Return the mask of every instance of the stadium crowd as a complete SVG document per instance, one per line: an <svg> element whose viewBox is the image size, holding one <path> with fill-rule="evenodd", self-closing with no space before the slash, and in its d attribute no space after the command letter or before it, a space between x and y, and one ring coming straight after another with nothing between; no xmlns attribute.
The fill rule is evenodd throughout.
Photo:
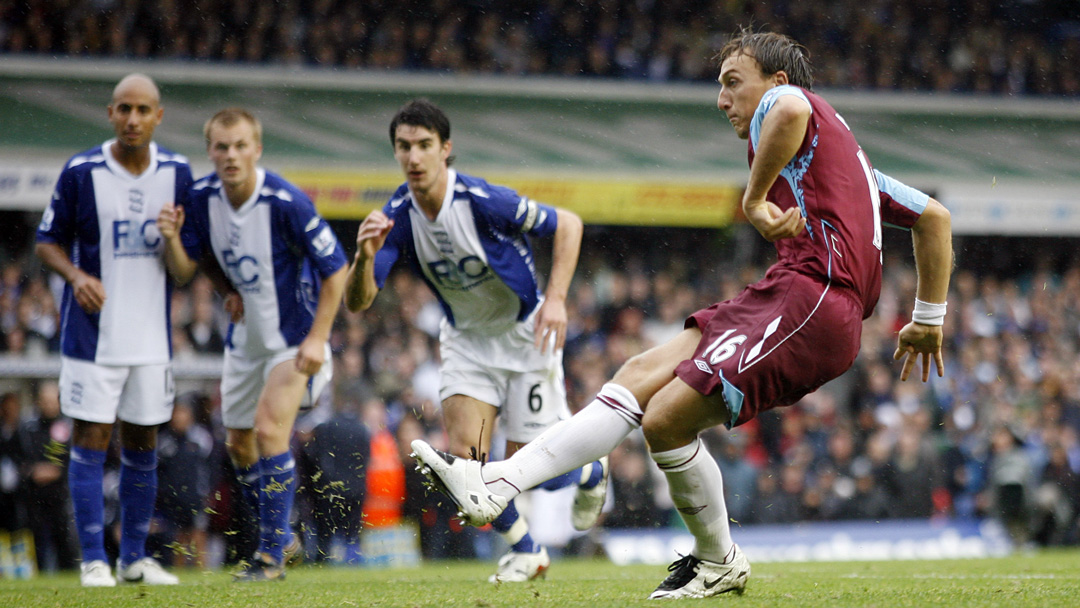
<svg viewBox="0 0 1080 608"><path fill-rule="evenodd" d="M792 407L769 413L733 431L711 431L706 438L724 473L730 516L740 524L891 518L990 517L1002 521L1018 544L1080 543L1080 263L1057 268L1046 265L1000 275L961 265L954 277L946 328L946 377L902 384L892 356L896 330L910 317L915 281L912 265L888 259L878 312L864 323L863 349L853 370ZM419 528L425 558L491 555L491 535L458 524L447 501L425 492L408 456L410 440L421 436L437 446L446 444L438 409L437 338L441 310L423 283L401 271L391 276L386 292L368 312L339 314L331 340L335 359L335 382L320 405L301 417L293 446L303 473L295 520L310 532L309 557L347 559L363 529L413 521ZM585 234L585 251L568 303L571 324L565 360L571 408L587 403L621 362L680 330L683 317L704 302L731 296L764 270L764 264L717 250L729 260L692 284L683 247L702 246L701 238L684 245L631 251L613 245L613 232ZM180 563L213 564L249 554L252 539L238 533L232 519L246 517L225 451L215 381L181 393L173 420L162 430L160 488L155 529L156 550ZM38 553L43 568L71 566L70 530L31 522L41 484L57 483L58 505L66 499L65 485L45 469L63 465L66 426L55 405L55 382L39 381L34 391L5 394L0 433L0 520L6 527L32 527L40 537ZM4 265L0 312L7 350L30 357L54 351L58 315L48 280L29 257ZM601 523L607 527L667 527L677 520L638 434L611 454L612 504ZM221 351L225 318L208 280L198 278L190 288L175 291L172 310L175 360ZM588 538L572 538L565 551L589 550Z"/></svg>
<svg viewBox="0 0 1080 608"><path fill-rule="evenodd" d="M250 2L243 0L28 0L0 2L0 53L155 59L487 74L587 76L662 81L712 81L716 75L708 60L721 47L724 34L749 21L805 42L810 50L819 86L857 89L941 91L1074 96L1080 94L1080 15L1073 0L1010 0L992 3L975 0L833 0L815 3L775 0L767 2L686 0L621 2L616 0L529 0L517 2L428 0L348 2L341 0Z"/></svg>

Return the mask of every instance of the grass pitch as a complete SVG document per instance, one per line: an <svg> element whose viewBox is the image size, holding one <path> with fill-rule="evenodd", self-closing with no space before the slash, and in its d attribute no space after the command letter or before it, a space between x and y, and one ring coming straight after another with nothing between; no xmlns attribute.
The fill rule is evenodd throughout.
<svg viewBox="0 0 1080 608"><path fill-rule="evenodd" d="M435 607L491 608L528 606L562 608L618 608L657 605L644 599L667 574L663 567L638 565L619 567L602 560L556 559L546 580L523 584L493 585L485 582L495 565L487 562L434 562L415 569L379 570L338 567L303 567L290 571L287 581L257 584L237 584L224 572L181 571L179 587L152 587L129 585L106 589L81 589L76 575L44 576L28 581L0 580L0 608L154 608L158 607L271 608L362 607L394 608ZM745 594L677 602L683 605L728 605L742 608L759 607L969 607L994 606L1044 608L1080 606L1080 549L1019 555L1003 559L820 563L756 563Z"/></svg>

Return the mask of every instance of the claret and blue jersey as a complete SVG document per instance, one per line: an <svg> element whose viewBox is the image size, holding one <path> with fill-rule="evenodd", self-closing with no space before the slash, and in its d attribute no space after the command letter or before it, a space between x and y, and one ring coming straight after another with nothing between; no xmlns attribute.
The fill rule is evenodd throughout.
<svg viewBox="0 0 1080 608"><path fill-rule="evenodd" d="M751 122L748 153L751 166L765 118L781 96L792 95L802 100L812 109L806 135L794 157L783 169L768 194L768 199L784 210L797 206L807 220L805 232L794 238L775 241L779 265L851 290L862 302L865 315L871 313L880 293L881 270L882 224L910 230L921 215L929 200L927 195L883 174L872 167L843 118L822 98L807 90L791 85L781 85L768 90L763 96Z"/></svg>
<svg viewBox="0 0 1080 608"><path fill-rule="evenodd" d="M100 313L87 313L76 303L71 285L66 284L61 305L61 352L66 356L106 365L139 365L168 363L171 354L169 306L172 288L162 259L163 241L155 222L164 203L184 204L192 179L187 159L151 142L149 166L139 175L133 175L110 154L112 140L74 156L65 165L37 232L37 242L57 244L67 250L74 265L102 281L107 298Z"/></svg>
<svg viewBox="0 0 1080 608"><path fill-rule="evenodd" d="M447 193L437 217L430 221L415 203L406 184L398 188L383 210L395 223L374 261L375 280L381 289L395 262L403 260L432 288L449 320L457 329L498 333L523 320L535 309L540 299L533 255L526 235L541 237L554 235L558 218L554 208L521 196L512 190L449 169Z"/></svg>
<svg viewBox="0 0 1080 608"><path fill-rule="evenodd" d="M346 265L345 255L331 227L318 215L312 202L304 193L278 175L259 168L255 193L237 209L230 204L216 173L201 179L193 186L181 236L186 251L192 259L199 259L206 252L212 253L234 287L243 296L244 320L230 328L228 346L247 357L260 357L301 344L313 322L322 280Z"/></svg>

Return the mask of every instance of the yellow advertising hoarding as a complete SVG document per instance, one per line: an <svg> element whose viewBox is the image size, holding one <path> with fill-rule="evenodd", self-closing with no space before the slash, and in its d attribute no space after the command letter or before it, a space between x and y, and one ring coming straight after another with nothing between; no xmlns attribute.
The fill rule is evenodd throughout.
<svg viewBox="0 0 1080 608"><path fill-rule="evenodd" d="M539 177L514 174L486 173L482 176L491 183L504 185L540 202L569 209L580 215L586 223L602 225L638 225L688 227L724 227L732 222L741 194L741 187L728 183L669 181L653 179L593 179L570 177ZM320 170L283 171L284 176L310 196L323 216L329 219L362 219L371 211L382 207L403 180L400 172Z"/></svg>

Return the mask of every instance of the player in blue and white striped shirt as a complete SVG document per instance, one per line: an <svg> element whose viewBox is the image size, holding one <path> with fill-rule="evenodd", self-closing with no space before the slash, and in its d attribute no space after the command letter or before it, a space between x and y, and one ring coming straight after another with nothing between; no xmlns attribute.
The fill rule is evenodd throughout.
<svg viewBox="0 0 1080 608"><path fill-rule="evenodd" d="M262 153L261 124L247 110L232 108L220 111L206 123L205 132L208 152L216 171L194 184L188 208L165 206L158 220L166 243L166 262L181 282L192 278L198 260L211 256L225 274L233 292L227 296L226 307L235 313L228 337L221 388L223 423L227 430L227 447L247 498L259 514L259 552L238 579L252 582L284 577L284 562L297 550L298 541L288 526L296 486L295 463L288 445L301 403L313 401L330 380L332 368L328 340L333 320L340 306L347 261L334 233L305 194L279 176L256 165Z"/></svg>
<svg viewBox="0 0 1080 608"><path fill-rule="evenodd" d="M440 396L452 454L483 459L489 454L497 415L507 436L507 456L568 415L561 359L567 320L565 298L576 266L583 226L575 214L538 203L509 189L451 170L450 124L444 113L428 100L416 100L404 105L391 122L390 135L397 159L407 179L382 210L371 213L360 226L357 237L358 248L346 288L346 305L353 311L369 308L396 262L403 262L433 290L446 316L440 331ZM533 542L525 522L512 505L492 524L512 549L501 560L491 582L521 582L543 576L550 562L545 548ZM606 492L606 458L539 485L549 490L578 485L572 520L579 531L591 527L599 515ZM554 237L552 268L545 293L540 293L528 236Z"/></svg>
<svg viewBox="0 0 1080 608"><path fill-rule="evenodd" d="M174 391L170 363L171 354L169 310L171 292L162 258L162 240L155 221L163 205L183 200L192 178L187 159L156 145L151 138L164 113L156 85L146 76L135 74L123 78L114 90L108 116L117 137L74 157L66 164L38 230L36 252L47 265L67 280L62 303L60 391L63 414L75 419L69 480L77 530L82 550L81 582L85 586L115 586L104 548L103 468L114 422L120 419L121 462L120 493L121 515L121 553L116 575L123 581L176 585L177 580L144 552L157 489L156 466L157 426L171 419Z"/></svg>

